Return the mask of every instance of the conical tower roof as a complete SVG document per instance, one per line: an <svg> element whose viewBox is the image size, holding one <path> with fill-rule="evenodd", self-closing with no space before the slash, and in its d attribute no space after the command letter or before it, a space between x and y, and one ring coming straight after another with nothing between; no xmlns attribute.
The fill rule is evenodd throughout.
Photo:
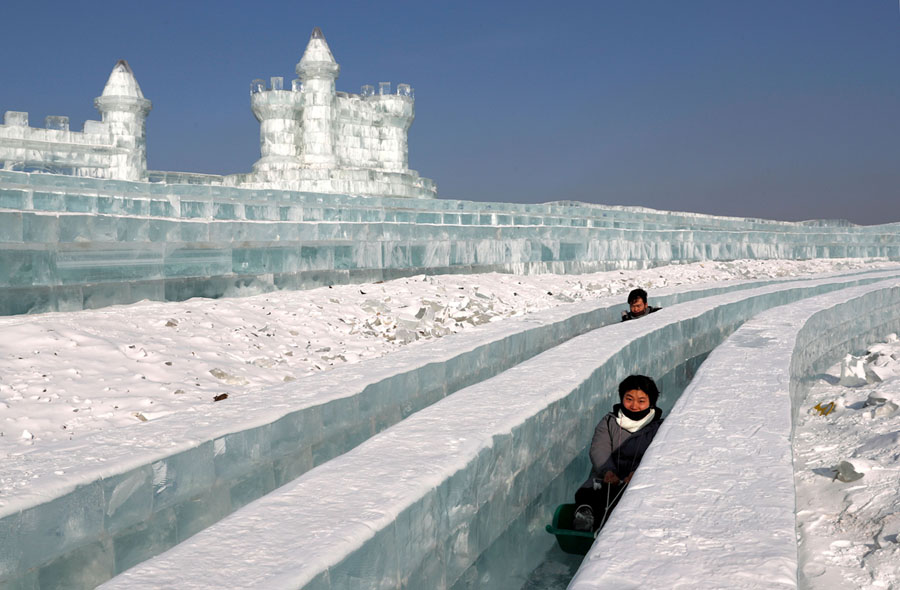
<svg viewBox="0 0 900 590"><path fill-rule="evenodd" d="M144 98L139 85L129 65L126 60L120 59L116 64L113 69L104 88L101 96L105 97L110 96L122 96L136 98Z"/></svg>
<svg viewBox="0 0 900 590"><path fill-rule="evenodd" d="M307 46L301 59L296 66L296 73L303 79L319 77L337 77L341 68L336 62L322 32L319 27L315 27L312 32Z"/></svg>
<svg viewBox="0 0 900 590"><path fill-rule="evenodd" d="M103 113L111 111L122 111L147 114L152 107L152 103L145 98L128 63L124 60L119 60L114 67L100 97L95 98L94 103L95 107Z"/></svg>

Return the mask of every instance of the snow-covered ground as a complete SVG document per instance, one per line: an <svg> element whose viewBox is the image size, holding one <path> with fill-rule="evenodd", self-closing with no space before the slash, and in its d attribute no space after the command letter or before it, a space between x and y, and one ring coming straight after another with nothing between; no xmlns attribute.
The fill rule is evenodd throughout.
<svg viewBox="0 0 900 590"><path fill-rule="evenodd" d="M420 276L376 284L346 285L303 291L286 291L242 298L162 303L148 302L85 311L0 318L0 457L108 428L131 425L214 403L215 397L239 395L360 360L382 356L403 347L486 323L590 298L624 294L638 285L650 291L663 287L736 279L800 276L856 268L871 269L894 264L882 261L846 260L708 262L633 271L613 271L581 275L540 275L524 276L500 274Z"/></svg>
<svg viewBox="0 0 900 590"><path fill-rule="evenodd" d="M536 275L527 277L503 274L420 276L377 284L347 285L303 291L285 291L250 297L213 300L198 299L177 303L148 302L86 311L0 318L0 370L0 453L21 451L58 440L70 439L97 430L138 423L211 403L217 395L233 396L360 360L382 356L405 345L471 328L477 325L585 299L626 292L640 285L652 292L654 288L732 279L804 275L850 268L873 268L887 263L851 260L709 262L636 271L614 271L584 275Z"/></svg>
<svg viewBox="0 0 900 590"><path fill-rule="evenodd" d="M801 411L794 437L795 476L800 544L800 569L804 580L800 587L815 590L851 589L876 590L900 588L900 410L900 343L894 334L886 343L872 344L866 356L846 358L814 384Z"/></svg>

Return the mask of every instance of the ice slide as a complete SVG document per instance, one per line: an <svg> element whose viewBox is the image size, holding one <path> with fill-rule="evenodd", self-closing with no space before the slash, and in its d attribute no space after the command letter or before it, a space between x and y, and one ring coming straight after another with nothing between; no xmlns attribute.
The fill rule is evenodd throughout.
<svg viewBox="0 0 900 590"><path fill-rule="evenodd" d="M670 385L688 377L693 365L742 323L770 308L857 284L855 280L826 279L799 284L773 285L675 305L640 321L614 325L576 337L491 378L458 391L242 509L175 548L112 579L103 588L148 588L175 585L180 588L246 587L287 588L504 587L536 564L552 539L541 530L554 503L568 496L587 471L582 446L608 400L619 379L638 365ZM884 304L885 314L877 326L848 321L839 313L821 313L798 342L817 343L809 360L793 355L795 367L814 366L830 355L846 352L848 339L895 328L900 312L894 301L899 295L896 281L837 293L815 309L827 310L870 292ZM782 499L759 495L760 502L772 501L771 512L785 514ZM651 483L652 469L643 469L633 492ZM222 554L247 556L222 569ZM592 574L580 574L574 583L591 584ZM768 340L744 340L754 351ZM779 425L790 424L790 403ZM791 568L776 559L781 574ZM745 587L759 587L749 575ZM759 414L748 414L747 420L759 420ZM734 353L746 358L746 349Z"/></svg>
<svg viewBox="0 0 900 590"><path fill-rule="evenodd" d="M295 384L267 391L263 395L215 409L209 414L176 417L88 437L50 451L37 451L8 458L0 471L0 524L10 534L0 536L0 580L83 580L80 585L88 588L170 547L248 503L453 391L490 377L523 360L590 329L617 322L622 305L619 297L568 306L497 324L378 360L349 366L325 376L303 379L303 390ZM663 306L779 282L749 281L691 289L654 292L654 301Z"/></svg>

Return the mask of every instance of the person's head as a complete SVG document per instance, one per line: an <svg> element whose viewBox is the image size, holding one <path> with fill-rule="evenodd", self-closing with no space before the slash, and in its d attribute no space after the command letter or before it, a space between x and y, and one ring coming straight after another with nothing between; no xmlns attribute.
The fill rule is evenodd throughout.
<svg viewBox="0 0 900 590"><path fill-rule="evenodd" d="M631 412L640 412L647 409L656 407L659 395L659 391L655 383L651 378L641 375L630 375L623 380L619 385L619 395L622 406Z"/></svg>
<svg viewBox="0 0 900 590"><path fill-rule="evenodd" d="M647 311L647 293L644 289L638 288L630 292L627 300L630 307L631 315L638 316L644 315Z"/></svg>

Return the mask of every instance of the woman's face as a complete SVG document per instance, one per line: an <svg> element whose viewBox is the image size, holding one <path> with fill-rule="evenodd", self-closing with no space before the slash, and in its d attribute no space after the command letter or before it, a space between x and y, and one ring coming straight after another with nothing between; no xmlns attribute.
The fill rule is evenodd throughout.
<svg viewBox="0 0 900 590"><path fill-rule="evenodd" d="M635 389L625 393L623 399L623 406L628 410L634 412L638 412L646 409L650 407L650 402L649 397L643 390Z"/></svg>

